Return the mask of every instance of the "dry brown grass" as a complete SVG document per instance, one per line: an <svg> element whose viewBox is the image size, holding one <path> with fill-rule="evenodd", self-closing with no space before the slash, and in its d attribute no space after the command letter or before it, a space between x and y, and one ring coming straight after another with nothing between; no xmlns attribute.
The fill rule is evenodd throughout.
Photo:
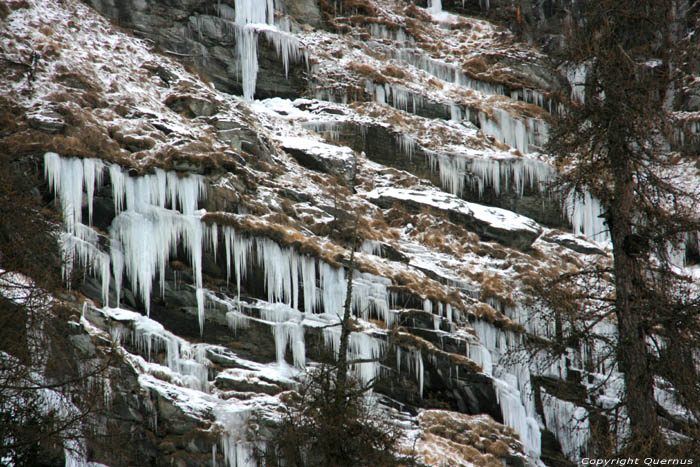
<svg viewBox="0 0 700 467"><path fill-rule="evenodd" d="M496 301L508 307L515 307L516 305L510 292L513 288L508 284L506 284L500 276L495 274L488 274L481 283L480 299L485 302L491 299Z"/></svg>
<svg viewBox="0 0 700 467"><path fill-rule="evenodd" d="M498 467L502 466L505 460L522 452L520 445L516 440L513 433L509 428L497 423L487 416L472 416L439 410L426 410L419 417L419 422L425 433L425 440L426 446L440 446L440 450L450 456L457 457L479 466ZM434 453L422 450L419 442L418 449L428 462L440 463L441 459L433 458Z"/></svg>
<svg viewBox="0 0 700 467"><path fill-rule="evenodd" d="M387 326L385 322L380 320L373 319L369 319L369 322L381 329L387 329Z"/></svg>
<svg viewBox="0 0 700 467"><path fill-rule="evenodd" d="M365 78L369 79L376 84L380 84L382 85L388 82L387 78L379 71L370 65L362 63L352 62L349 66L350 70L359 75Z"/></svg>
<svg viewBox="0 0 700 467"><path fill-rule="evenodd" d="M462 67L464 71L469 71L476 74L485 72L489 69L489 65L483 56L477 56L469 59L464 62Z"/></svg>
<svg viewBox="0 0 700 467"><path fill-rule="evenodd" d="M406 77L406 73L401 69L393 65L386 65L388 66L384 67L382 71L384 75L389 76L396 78L402 79Z"/></svg>

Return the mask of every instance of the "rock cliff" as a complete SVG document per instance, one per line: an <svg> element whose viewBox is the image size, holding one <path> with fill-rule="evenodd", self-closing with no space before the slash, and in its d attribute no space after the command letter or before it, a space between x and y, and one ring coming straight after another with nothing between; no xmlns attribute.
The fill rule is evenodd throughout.
<svg viewBox="0 0 700 467"><path fill-rule="evenodd" d="M72 331L97 359L109 347L118 355L103 378L110 397L79 449L75 465L254 465L253 450L263 445L303 371L338 354L340 320L352 245L357 244L352 301L358 332L352 334L349 354L368 361L352 368L363 382L375 381L374 393L382 408L406 428L401 450L427 465L570 465L588 452L587 412L602 401L615 404L615 384L602 385L604 394L586 395L588 384L610 377L606 349L570 348L560 356L526 356L523 346L529 339L553 339L556 325L541 318L536 288L544 280L595 263L605 267L612 260L595 198L574 199L552 189L559 171L543 150L552 116L572 101L577 85L556 55L565 44L565 25L575 13L569 2L555 0L410 2L398 0L317 1L207 0L5 0L0 15L2 44L0 102L10 124L0 135L0 146L15 158L31 161L45 179L39 193L63 218L60 234L64 275L73 287L59 297L82 316ZM678 99L679 142L698 144L697 60L683 72L696 78ZM679 1L685 18L695 10Z"/></svg>

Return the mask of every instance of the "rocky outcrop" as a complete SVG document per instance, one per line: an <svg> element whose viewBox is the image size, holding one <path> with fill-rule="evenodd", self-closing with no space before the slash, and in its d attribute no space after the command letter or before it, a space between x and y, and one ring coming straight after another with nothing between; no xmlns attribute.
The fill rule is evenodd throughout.
<svg viewBox="0 0 700 467"><path fill-rule="evenodd" d="M390 188L384 189L380 188L365 195L371 201L384 208L389 208L396 203L406 206L410 211L417 212L426 208L432 208L445 213L450 220L477 234L483 239L496 241L505 245L523 250L527 250L541 233L541 229L533 220L496 208L487 208L481 205L464 202L458 198L444 193L427 191L422 192Z"/></svg>
<svg viewBox="0 0 700 467"><path fill-rule="evenodd" d="M570 349L571 360L533 369L509 359L532 332L540 342L556 331L539 319L541 303L533 291L548 278L579 269L587 261L606 262L607 252L593 243L540 226L565 226L560 201L548 192L546 183L557 175L547 156L539 153L547 131L548 112L555 111L563 85L544 54L516 43L508 32L479 19L454 17L445 23L412 4L390 0L357 1L342 13L324 1L278 2L278 12L296 18L285 37L283 20L252 23L259 69L255 97L307 97L253 101L230 96L245 91L239 71L241 27L234 21L236 1L172 0L125 1L89 0L91 5L147 40L133 40L76 3L67 12L65 3L27 0L35 13L17 31L33 30L43 56L31 89L21 83L27 78L0 68L2 98L17 101L21 122L0 132L0 142L28 155L49 182L40 189L46 203L63 214L67 272L80 293L65 299L76 307L85 304L85 319L74 337L81 346L112 347L118 358L109 375L110 407L96 423L103 431L127 434L109 440L90 438L90 459L109 465L220 465L250 455L251 440L264 440L301 372L319 362L333 361L338 345L338 315L344 303L352 244L356 246L352 304L356 327L350 344L354 375L369 383L392 416L422 431L416 444L420 462L522 466L557 457L567 435L556 432L560 446L545 434L540 444L540 420L560 416L574 399L552 391L559 400L542 409L542 395L530 393L530 370L564 382L585 372L581 348ZM290 61L289 78L275 46L304 44L317 55L309 63ZM560 21L555 2L536 2L537 11L516 11L527 20ZM442 2L452 12L478 8L475 2ZM25 38L18 33L6 43L20 57ZM173 56L203 71L201 75L172 61ZM58 73L58 65L77 69L76 74ZM62 51L53 57L48 49L54 41ZM88 47L100 52L84 60Z"/></svg>
<svg viewBox="0 0 700 467"><path fill-rule="evenodd" d="M235 24L235 5L232 1L212 2L201 0L184 0L173 2L162 0L135 1L97 0L87 0L88 4L123 27L131 30L138 36L149 40L162 52L195 67L201 71L203 79L209 80L219 89L232 94L243 95L243 87L241 81L242 66L240 54L237 48L241 26ZM277 96L286 97L299 97L306 88L306 64L304 60L291 60L287 71L273 43L260 34L255 36L258 42L257 57L259 69L255 96L261 98ZM313 2L293 2L289 10L290 15L308 19L308 22L318 22L319 14Z"/></svg>

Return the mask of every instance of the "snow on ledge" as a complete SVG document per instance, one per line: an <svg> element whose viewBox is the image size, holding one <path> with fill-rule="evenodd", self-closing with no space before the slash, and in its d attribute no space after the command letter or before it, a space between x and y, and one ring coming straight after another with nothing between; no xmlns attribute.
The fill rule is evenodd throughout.
<svg viewBox="0 0 700 467"><path fill-rule="evenodd" d="M365 193L365 197L371 200L376 200L382 198L392 198L400 200L412 201L419 204L433 207L441 210L456 212L476 219L490 226L494 229L528 231L537 235L541 230L540 226L532 219L501 208L491 207L465 201L453 195L435 190L418 191L399 188L381 187L369 192Z"/></svg>

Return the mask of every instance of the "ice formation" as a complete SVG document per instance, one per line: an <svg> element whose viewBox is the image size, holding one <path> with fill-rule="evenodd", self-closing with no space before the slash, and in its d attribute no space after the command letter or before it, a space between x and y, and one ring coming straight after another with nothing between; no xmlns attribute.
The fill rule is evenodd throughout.
<svg viewBox="0 0 700 467"><path fill-rule="evenodd" d="M416 142L411 136L402 133L396 136L396 141L400 151L407 156L411 160L415 152Z"/></svg>
<svg viewBox="0 0 700 467"><path fill-rule="evenodd" d="M130 328L118 327L112 327L112 336L117 343L123 343L128 340L144 358L150 361L161 352L165 352L165 359L161 363L180 379L180 385L208 393L208 367L212 365L206 356L205 346L199 345L193 345L166 330L160 323L138 313L117 308L104 308L99 310L110 318L121 323L130 323Z"/></svg>
<svg viewBox="0 0 700 467"><path fill-rule="evenodd" d="M272 303L261 307L261 318L272 323L273 334L275 342L277 363L283 365L285 364L285 354L289 346L293 354L294 365L298 368L303 369L306 364L306 357L304 337L304 330L301 322L303 317L299 312L290 308L286 305L282 303Z"/></svg>
<svg viewBox="0 0 700 467"><path fill-rule="evenodd" d="M442 187L456 196L462 196L467 180L473 191L477 191L481 198L487 187L491 188L497 196L513 188L519 196L523 196L525 189L540 191L544 190L556 177L556 170L545 162L530 158L471 158L442 154L428 153L432 170L439 169Z"/></svg>
<svg viewBox="0 0 700 467"><path fill-rule="evenodd" d="M549 394L542 387L542 404L547 428L554 433L561 445L564 455L569 459L579 462L588 442L589 434L589 425L588 414L585 409L570 402L559 399Z"/></svg>
<svg viewBox="0 0 700 467"><path fill-rule="evenodd" d="M371 37L379 39L390 39L390 40L402 43L409 42L414 42L415 40L410 36L406 32L403 28L393 29L388 29L385 25L373 23L369 25L370 29L370 33Z"/></svg>
<svg viewBox="0 0 700 467"><path fill-rule="evenodd" d="M171 254L182 242L191 260L195 281L200 327L204 321L204 306L201 270L203 230L200 219L202 213L196 212L198 200L206 196L206 186L203 177L195 175L181 178L174 173L156 169L154 174L130 178L122 168L115 164L108 165L98 160L70 158L62 158L54 153L46 153L44 158L46 177L61 203L67 232L62 237L63 250L67 260L78 259L80 264L99 275L102 281L104 305L109 305L110 265L112 270L118 302L124 272L130 278L132 289L141 297L148 313L150 309L151 286L156 274L160 275L161 292L164 291L166 265ZM110 226L110 250L108 255L100 248L96 231L82 223L83 190L88 194L88 212L92 213L92 198L103 182L103 172L107 167L117 215ZM66 261L69 269L72 261Z"/></svg>
<svg viewBox="0 0 700 467"><path fill-rule="evenodd" d="M349 362L356 361L363 361L359 363L352 364L353 371L362 382L369 383L378 377L380 372L381 366L379 361L386 349L386 344L383 340L374 337L366 333L359 333L355 332L349 335L347 358ZM339 325L334 327L324 327L323 332L324 343L328 347L337 355L340 348L341 330Z"/></svg>
<svg viewBox="0 0 700 467"><path fill-rule="evenodd" d="M529 455L535 457L540 457L540 431L536 413L533 394L530 379L529 367L524 364L525 359L513 358L516 353L523 351L519 347L519 340L512 331L504 331L483 320L478 320L472 324L480 339L481 346L470 346L470 356L475 356L474 360L481 364L487 374L493 373L494 388L501 408L505 424L512 427L518 434ZM486 371L490 367L492 371Z"/></svg>
<svg viewBox="0 0 700 467"><path fill-rule="evenodd" d="M292 34L282 31L275 25L274 6L274 0L235 0L235 19L237 42L237 52L239 57L243 94L246 99L252 100L255 93L258 70L257 48L258 44L258 34L263 33L266 39L273 43L277 53L281 57L286 74L288 73L290 61L300 61L306 57L297 38Z"/></svg>
<svg viewBox="0 0 700 467"><path fill-rule="evenodd" d="M569 194L565 202L565 209L572 223L573 229L576 234L580 233L593 240L602 243L608 243L610 239L609 231L604 219L604 211L598 199L594 197L587 191L583 194L579 194L572 191Z"/></svg>
<svg viewBox="0 0 700 467"><path fill-rule="evenodd" d="M516 149L524 154L534 152L543 146L547 139L548 131L548 127L545 122L532 118L528 118L524 120L514 117L507 110L495 108L493 111L495 115L495 120L489 118L484 111L479 111L477 116L480 126L482 132L511 147Z"/></svg>
<svg viewBox="0 0 700 467"><path fill-rule="evenodd" d="M571 65L567 68L566 73L567 79L569 82L571 90L571 100L575 102L583 103L585 102L586 86L586 80L588 73L588 64L583 63L576 65Z"/></svg>
<svg viewBox="0 0 700 467"><path fill-rule="evenodd" d="M428 7L430 12L434 14L442 12L442 5L441 0L428 0Z"/></svg>
<svg viewBox="0 0 700 467"><path fill-rule="evenodd" d="M411 372L415 376L419 389L419 396L423 398L424 382L424 364L421 350L417 348L410 349L408 353L402 351L401 347L396 346L396 351L397 361L396 363L398 372L400 373L403 366L406 366L409 370L409 375Z"/></svg>

